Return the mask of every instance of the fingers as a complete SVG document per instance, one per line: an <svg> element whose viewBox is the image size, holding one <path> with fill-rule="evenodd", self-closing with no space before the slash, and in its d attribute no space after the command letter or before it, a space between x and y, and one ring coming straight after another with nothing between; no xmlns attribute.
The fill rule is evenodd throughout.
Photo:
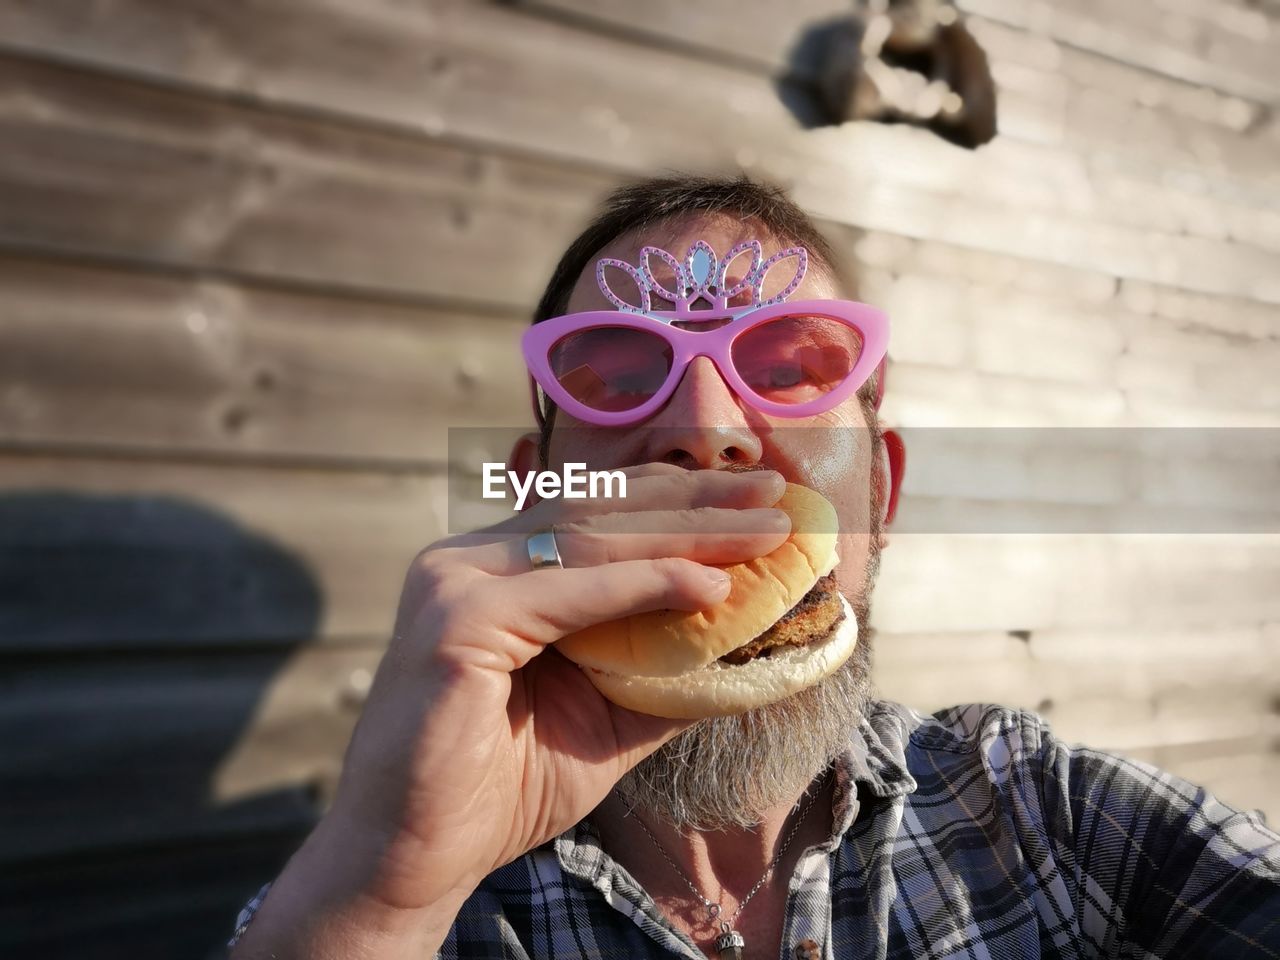
<svg viewBox="0 0 1280 960"><path fill-rule="evenodd" d="M625 499L544 502L516 517L477 533L454 536L430 548L450 555L452 559L491 574L509 576L530 571L526 540L533 531L554 528L561 559L566 566L582 567L626 560L681 556L711 564L732 564L768 554L784 542L791 526L783 512L772 508L785 490L785 480L773 470L734 474L721 471L688 471L666 464L650 464L626 469L630 484Z"/></svg>
<svg viewBox="0 0 1280 960"><path fill-rule="evenodd" d="M581 568L631 560L682 557L704 564L735 564L766 555L784 543L792 529L789 515L773 507L738 510L701 506L690 510L607 514L555 526L554 530L558 552L565 567ZM472 550L470 561L487 573L508 576L530 571L526 534L522 534Z"/></svg>
<svg viewBox="0 0 1280 960"><path fill-rule="evenodd" d="M719 470L690 471L664 464L649 464L621 471L627 476L626 497L545 500L489 530L493 533L524 533L564 523L571 523L604 513L640 512L654 510L683 510L711 507L746 509L772 507L785 492L785 480L775 471L756 471L735 473Z"/></svg>
<svg viewBox="0 0 1280 960"><path fill-rule="evenodd" d="M612 726L617 735L618 761L628 771L665 743L695 722L690 720L676 720L654 717L611 704L609 704Z"/></svg>
<svg viewBox="0 0 1280 960"><path fill-rule="evenodd" d="M664 743L697 721L661 718L630 710L605 700L578 666L551 647L531 662L526 669L531 686L545 685L550 688L551 694L573 709L575 726L611 731L615 739L611 749L607 753L583 757L584 761L610 765L612 769L609 782L613 783L625 772Z"/></svg>
<svg viewBox="0 0 1280 960"><path fill-rule="evenodd" d="M730 578L723 571L679 557L653 560L633 560L589 568L539 571L489 580L493 593L490 619L493 624L524 643L515 655L519 668L545 646L573 632L606 621L657 609L699 610L723 601L730 591Z"/></svg>
<svg viewBox="0 0 1280 960"><path fill-rule="evenodd" d="M705 564L729 564L753 559L771 552L785 542L791 530L791 519L784 511L773 508L738 510L708 507L681 511L658 511L641 514L617 514L594 517L555 527L555 533L564 565L571 567L591 566L637 559L652 559L665 556L680 556Z"/></svg>
<svg viewBox="0 0 1280 960"><path fill-rule="evenodd" d="M727 565L766 555L779 547L790 534L790 519L774 506L785 491L785 480L775 472L688 471L665 465L648 465L627 470L628 486L626 499L543 502L516 518L477 534L452 538L420 553L406 590L408 617L431 621L436 655L510 671L524 666L548 644L581 628L651 610L698 610L717 604L729 594L729 578L713 564ZM553 526L564 569L531 571L527 547L528 533Z"/></svg>

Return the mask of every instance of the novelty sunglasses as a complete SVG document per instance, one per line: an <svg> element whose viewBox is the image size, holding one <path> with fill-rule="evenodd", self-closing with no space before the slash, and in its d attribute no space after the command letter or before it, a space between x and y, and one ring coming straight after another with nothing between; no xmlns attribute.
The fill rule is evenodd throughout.
<svg viewBox="0 0 1280 960"><path fill-rule="evenodd" d="M574 418L598 426L622 426L643 420L661 408L675 390L689 364L700 355L710 359L731 389L755 409L780 417L809 417L828 411L854 394L882 364L888 347L888 316L873 306L852 301L821 299L787 301L806 274L808 257L804 247L791 247L765 259L758 239L736 244L721 261L707 242L699 240L690 246L683 262L658 247L642 247L639 267L609 257L597 261L596 278L603 295L618 309L580 312L549 319L531 326L522 337L523 354L534 384L534 410L542 422L536 387ZM779 293L762 300L765 278L775 266L794 259L794 274ZM616 269L635 282L639 303L634 305L616 294L608 282L608 269ZM743 277L729 285L725 279L731 266L741 257L749 257ZM654 294L674 304L674 310L652 310ZM663 267L670 288L654 274Z"/></svg>

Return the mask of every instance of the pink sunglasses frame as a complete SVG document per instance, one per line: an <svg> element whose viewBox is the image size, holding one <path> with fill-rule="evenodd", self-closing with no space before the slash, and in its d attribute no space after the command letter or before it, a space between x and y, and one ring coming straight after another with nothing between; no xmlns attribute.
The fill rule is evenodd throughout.
<svg viewBox="0 0 1280 960"><path fill-rule="evenodd" d="M883 392L883 363L888 347L889 321L885 312L865 303L843 300L817 299L776 303L745 311L718 329L702 332L674 327L673 322L699 319L686 312L629 312L614 310L588 311L561 316L533 324L522 336L522 351L533 382L534 406L540 425L543 421L536 385L562 409L579 420L598 426L623 426L639 422L659 410L673 394L690 362L701 355L709 358L732 390L757 410L783 418L802 418L826 412L856 393L878 367L881 371L876 406ZM863 338L863 349L849 376L837 387L819 398L800 404L779 404L755 394L738 375L732 361L731 348L738 337L761 324L792 314L826 317L856 329ZM561 386L550 368L550 351L561 338L575 332L605 327L630 328L657 334L673 348L672 367L664 383L648 401L626 411L599 411L578 402ZM707 310L708 319L718 314Z"/></svg>

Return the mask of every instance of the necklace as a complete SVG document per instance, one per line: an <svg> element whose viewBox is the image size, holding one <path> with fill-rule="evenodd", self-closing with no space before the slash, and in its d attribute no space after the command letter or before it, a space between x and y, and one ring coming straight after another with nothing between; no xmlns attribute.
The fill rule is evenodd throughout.
<svg viewBox="0 0 1280 960"><path fill-rule="evenodd" d="M720 921L721 935L714 941L718 955L726 960L742 960L745 938L733 926L749 902L764 884L789 847L805 821L811 808L822 791L818 789L803 805L796 820L785 836L777 853L768 865L764 873L740 902L736 910L727 921ZM652 842L654 846L707 911L709 921L716 921L721 912L720 904L706 898L676 863L641 819L636 816L635 821Z"/></svg>

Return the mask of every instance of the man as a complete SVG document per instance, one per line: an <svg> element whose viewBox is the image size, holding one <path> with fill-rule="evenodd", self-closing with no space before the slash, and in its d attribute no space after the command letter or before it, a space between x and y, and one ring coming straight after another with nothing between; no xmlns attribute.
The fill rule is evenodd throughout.
<svg viewBox="0 0 1280 960"><path fill-rule="evenodd" d="M762 394L805 387L784 375L740 394L706 355L654 375L626 338L592 343L592 369L625 368L625 376L568 394L584 417L549 407L540 434L523 438L510 457L517 472L583 461L592 469L625 468L630 482L625 501L545 500L479 535L450 538L422 551L406 576L395 633L351 742L334 806L279 877L242 915L234 958L321 958L669 956L820 957L1280 957L1280 840L1254 815L1234 811L1183 781L1114 756L1062 746L1035 716L999 708L957 708L928 717L869 698L868 598L901 472L875 419L877 376L833 406L817 392L812 417L765 412ZM786 539L790 523L775 508L787 479L814 488L833 502L842 520L838 582L863 631L856 653L835 675L794 697L741 716L687 724L614 707L551 643L578 629L650 609L706 609L728 595L721 566L765 555ZM797 299L847 300L850 287L817 229L779 191L745 180L671 177L624 188L564 255L537 310L537 319L626 306L595 268L601 257L636 266L646 244L682 255L702 239L718 254L759 239L764 257L801 246L809 258L794 293ZM531 569L546 549L545 530L555 533L551 569ZM754 277L748 256L723 286ZM776 294L765 286L743 294L749 307Z"/></svg>

